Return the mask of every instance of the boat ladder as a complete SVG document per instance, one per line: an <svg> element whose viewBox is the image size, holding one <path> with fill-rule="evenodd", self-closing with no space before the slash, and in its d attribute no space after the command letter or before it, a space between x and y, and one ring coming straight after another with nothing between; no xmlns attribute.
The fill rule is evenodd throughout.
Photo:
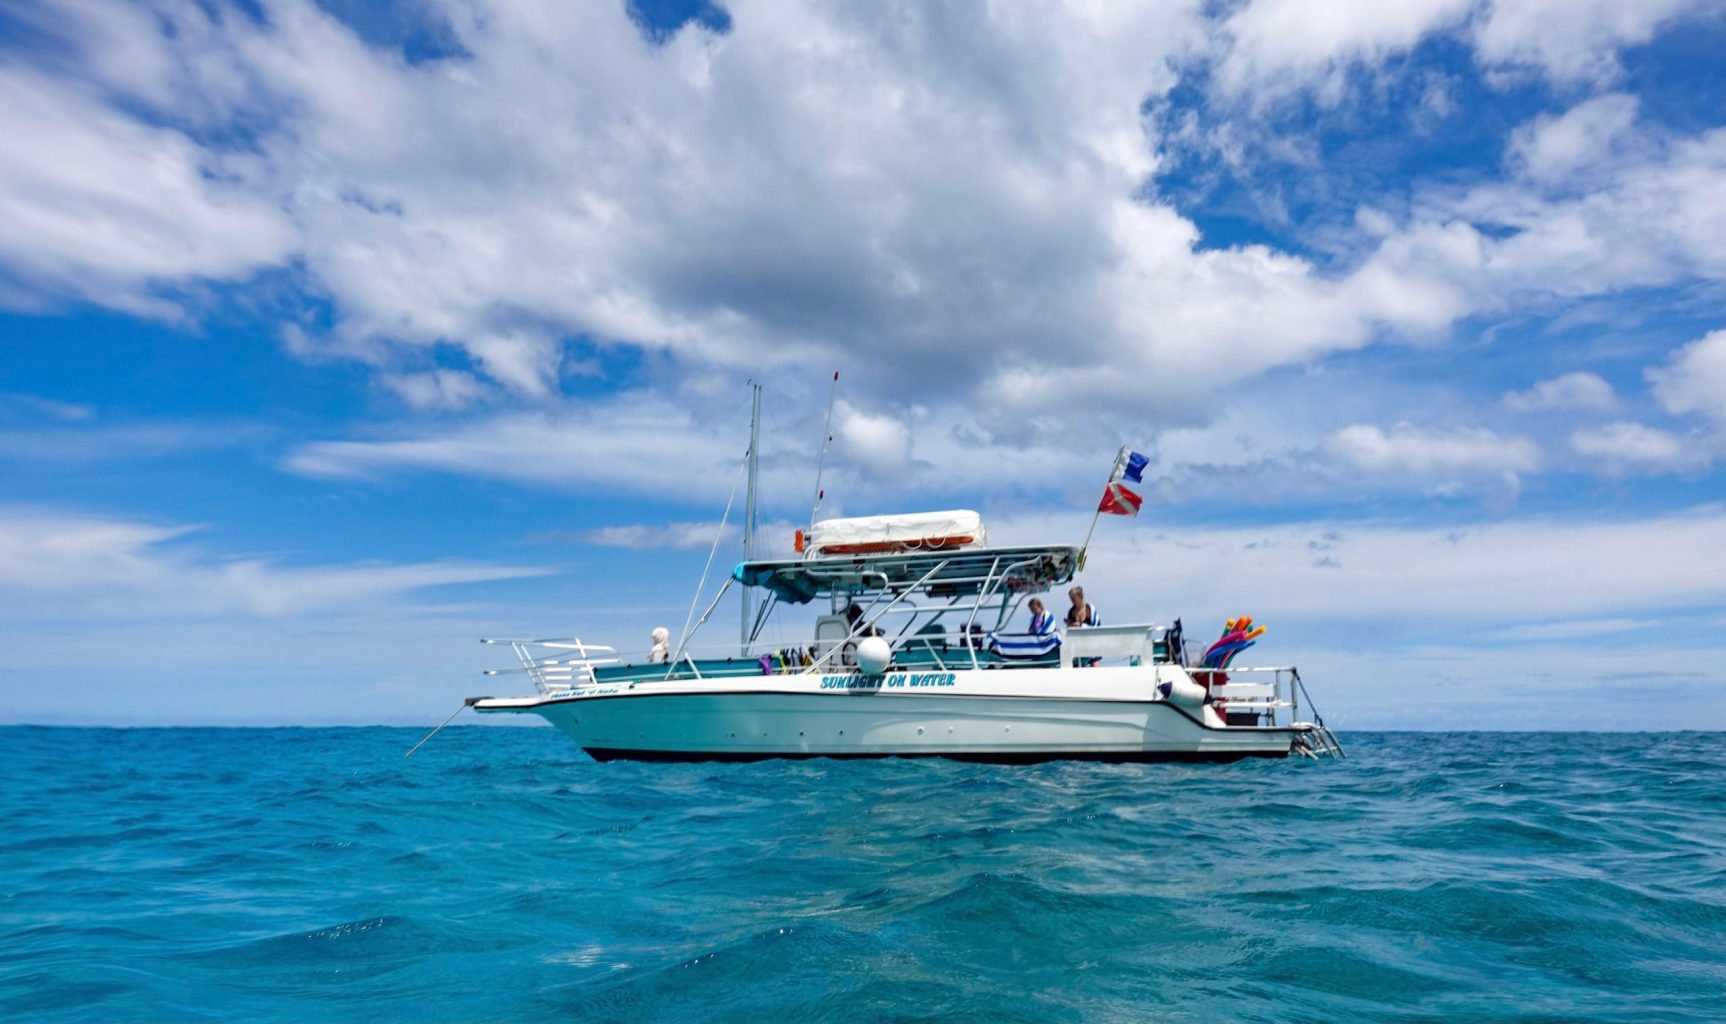
<svg viewBox="0 0 1726 1024"><path fill-rule="evenodd" d="M1293 689L1298 698L1304 699L1313 713L1313 721L1309 723L1297 723L1298 732L1296 733L1292 749L1303 756L1316 759L1325 758L1346 759L1347 755L1339 741L1323 721L1307 692L1297 670L1291 669Z"/></svg>
<svg viewBox="0 0 1726 1024"><path fill-rule="evenodd" d="M1346 753L1333 733L1321 721L1314 723L1303 723L1305 728L1296 733L1293 746L1293 751L1308 758L1347 758Z"/></svg>

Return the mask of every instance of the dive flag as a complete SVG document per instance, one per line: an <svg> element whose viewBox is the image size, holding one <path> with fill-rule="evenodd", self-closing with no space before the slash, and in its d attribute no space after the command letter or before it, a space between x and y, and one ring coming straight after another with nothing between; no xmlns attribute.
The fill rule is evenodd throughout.
<svg viewBox="0 0 1726 1024"><path fill-rule="evenodd" d="M1143 501L1143 497L1118 482L1111 482L1107 487L1098 508L1098 513L1132 516L1137 514Z"/></svg>
<svg viewBox="0 0 1726 1024"><path fill-rule="evenodd" d="M1148 456L1135 452L1129 452L1123 475L1124 479L1138 483L1142 483L1142 474L1148 465Z"/></svg>

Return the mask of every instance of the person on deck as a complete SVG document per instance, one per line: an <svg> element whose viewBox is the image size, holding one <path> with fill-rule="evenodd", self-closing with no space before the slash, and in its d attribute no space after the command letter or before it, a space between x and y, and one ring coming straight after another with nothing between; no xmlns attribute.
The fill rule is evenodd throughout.
<svg viewBox="0 0 1726 1024"><path fill-rule="evenodd" d="M1072 603L1065 620L1066 624L1069 628L1093 627L1102 625L1096 609L1085 600L1082 587L1075 586L1068 592Z"/></svg>
<svg viewBox="0 0 1726 1024"><path fill-rule="evenodd" d="M845 613L850 632L858 637L879 636L883 635L882 631L873 624L866 625L859 629L859 623L864 613L862 608L856 603L851 603Z"/></svg>
<svg viewBox="0 0 1726 1024"><path fill-rule="evenodd" d="M1029 631L1032 635L1044 635L1054 631L1055 621L1050 613L1046 612L1045 607L1040 598L1032 597L1027 605L1032 614Z"/></svg>
<svg viewBox="0 0 1726 1024"><path fill-rule="evenodd" d="M1101 622L1096 609L1085 600L1082 587L1075 586L1069 590L1071 605L1065 620L1067 627L1071 629L1100 626ZM1083 658L1073 660L1076 667L1094 667L1101 663L1101 658Z"/></svg>
<svg viewBox="0 0 1726 1024"><path fill-rule="evenodd" d="M651 632L652 645L648 653L648 662L654 664L664 664L669 662L671 653L668 646L669 636L669 630L665 627L656 627Z"/></svg>

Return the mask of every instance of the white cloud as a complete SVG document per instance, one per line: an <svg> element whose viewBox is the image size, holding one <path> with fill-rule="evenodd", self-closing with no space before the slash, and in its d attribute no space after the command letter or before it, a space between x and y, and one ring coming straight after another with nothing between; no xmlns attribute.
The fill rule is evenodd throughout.
<svg viewBox="0 0 1726 1024"><path fill-rule="evenodd" d="M1600 637L1631 632L1647 632L1659 629L1663 623L1656 619L1616 618L1612 619L1589 619L1515 626L1501 631L1503 637L1517 641L1558 641L1562 642L1590 640Z"/></svg>
<svg viewBox="0 0 1726 1024"><path fill-rule="evenodd" d="M156 525L65 510L25 506L0 506L0 604L7 616L22 619L93 616L108 619L226 614L272 617L363 606L387 598L442 586L546 575L551 569L455 561L400 564L373 563L307 567L287 566L258 558L219 558L194 549L184 542L196 527Z"/></svg>
<svg viewBox="0 0 1726 1024"><path fill-rule="evenodd" d="M1681 514L1613 522L1536 518L1480 524L1422 526L1324 521L1213 529L1159 530L1153 508L1132 521L1111 522L1098 529L1083 583L1115 621L1164 621L1186 613L1189 624L1248 611L1273 625L1290 618L1326 624L1404 622L1423 616L1438 622L1510 625L1594 617L1633 617L1680 607L1711 608L1726 598L1726 513L1716 506ZM1088 517L996 517L989 521L992 542L1019 543L1082 538ZM1156 566L1157 587L1145 590L1144 566Z"/></svg>
<svg viewBox="0 0 1726 1024"><path fill-rule="evenodd" d="M1501 436L1487 429L1472 427L1437 432L1401 422L1388 432L1371 424L1355 424L1334 432L1324 441L1324 451L1364 469L1377 472L1528 472L1539 466L1541 454L1538 446L1529 438Z"/></svg>
<svg viewBox="0 0 1726 1024"><path fill-rule="evenodd" d="M850 454L866 467L877 472L894 472L905 467L911 455L911 435L905 423L888 415L870 414L841 399L835 407L835 432Z"/></svg>
<svg viewBox="0 0 1726 1024"><path fill-rule="evenodd" d="M1525 391L1506 392L1501 399L1506 408L1516 412L1531 412L1553 410L1609 411L1618 405L1617 397L1611 385L1596 374L1578 371L1539 381Z"/></svg>
<svg viewBox="0 0 1726 1024"><path fill-rule="evenodd" d="M570 538L583 543L636 550L677 550L706 549L713 545L718 526L717 522L686 522L616 525L600 527L571 534ZM735 526L727 526L721 541L737 537L741 530Z"/></svg>
<svg viewBox="0 0 1726 1024"><path fill-rule="evenodd" d="M1726 173L1726 128L1674 141L1644 137L1590 172L1596 180L1588 189L1551 192L1545 184L1530 180L1512 180L1480 185L1459 193L1436 189L1425 191L1402 228L1385 238L1372 258L1401 278L1421 272L1464 295L1468 312L1525 311L1595 296L1698 280L1726 279L1726 195L1715 185Z"/></svg>
<svg viewBox="0 0 1726 1024"><path fill-rule="evenodd" d="M1533 66L1559 82L1612 79L1618 72L1617 52L1620 48L1648 42L1659 28L1689 14L1707 15L1718 10L1705 0L1638 0L1632 4L1614 0L1492 0L1484 16L1475 23L1474 41L1479 58L1488 64Z"/></svg>
<svg viewBox="0 0 1726 1024"><path fill-rule="evenodd" d="M136 313L171 315L175 310L156 294L158 283L185 284L201 279L236 279L281 262L294 251L296 229L278 205L245 181L244 159L208 150L174 129L149 125L119 112L78 86L0 62L0 136L13 141L0 149L0 263L37 287L45 300L70 296Z"/></svg>
<svg viewBox="0 0 1726 1024"><path fill-rule="evenodd" d="M602 402L555 411L512 412L436 426L410 425L377 440L318 441L301 446L286 459L287 469L309 476L357 479L406 470L451 472L572 489L606 488L692 498L705 502L724 499L747 445L747 411L733 423L720 425L697 418L691 408L645 393L627 391Z"/></svg>
<svg viewBox="0 0 1726 1024"><path fill-rule="evenodd" d="M1677 351L1665 366L1648 370L1647 375L1657 397L1668 411L1675 414L1700 414L1726 428L1726 329L1714 331Z"/></svg>
<svg viewBox="0 0 1726 1024"><path fill-rule="evenodd" d="M1145 190L1164 143L1142 113L1220 28L1189 0L1130 10L994 7L965 16L913 7L887 13L757 0L734 4L729 34L687 26L660 46L646 40L620 4L441 9L459 56L413 62L374 46L304 0L275 0L265 19L168 4L141 18L133 7L81 0L41 26L64 34L78 59L6 72L61 116L53 131L91 134L90 162L108 169L130 162L115 146L165 152L170 195L122 188L118 171L98 183L112 203L36 199L24 179L0 177L1 199L57 209L80 244L18 232L0 262L54 294L85 281L91 300L160 311L162 289L294 262L335 314L325 332L286 331L292 353L368 361L385 388L416 410L468 410L499 390L555 408L568 343L645 352L658 398L736 370L764 376L843 364L865 417L839 423L860 464L916 467L927 422L946 418L1010 447L1050 433L1147 435L1160 426L1203 426L1224 390L1273 368L1304 365L1388 339L1440 340L1461 317L1726 273L1725 131L1665 142L1641 131L1626 97L1601 97L1525 129L1506 156L1521 181L1422 194L1400 221L1363 211L1359 259L1326 265L1262 245L1209 247L1193 222ZM1294 68L1378 61L1485 10L1450 0L1337 8L1262 0L1227 15L1236 60L1294 82ZM293 465L331 475L371 465L461 465L502 476L551 479L547 464L499 468L512 454L483 440L510 434L564 466L577 452L507 416L480 428L410 431L301 449ZM1583 167L1591 177L1585 193L1550 196L1550 180ZM244 152L209 143L237 124L253 133ZM146 242L148 258L108 259L108 247Z"/></svg>
<svg viewBox="0 0 1726 1024"><path fill-rule="evenodd" d="M1558 117L1543 116L1515 131L1510 146L1510 156L1531 179L1544 183L1559 183L1589 169L1598 168L1621 156L1622 149L1637 142L1633 129L1640 104L1634 97L1622 94L1612 94L1588 99Z"/></svg>
<svg viewBox="0 0 1726 1024"><path fill-rule="evenodd" d="M1476 0L1414 0L1398 3L1380 3L1373 0L1334 0L1314 3L1309 0L1254 0L1231 15L1222 28L1231 43L1218 75L1226 90L1238 93L1250 89L1273 93L1316 77L1330 77L1329 92L1333 98L1340 85L1336 75L1352 63L1374 63L1406 50L1428 34L1463 22Z"/></svg>
<svg viewBox="0 0 1726 1024"><path fill-rule="evenodd" d="M419 373L385 373L380 378L380 382L413 408L428 410L458 410L466 408L483 399L487 393L486 385L472 374L462 371L438 369Z"/></svg>
<svg viewBox="0 0 1726 1024"><path fill-rule="evenodd" d="M196 210L173 217L175 244L218 248L220 259L140 262L92 300L127 303L191 274L241 273L296 257L337 314L327 334L289 338L295 353L363 359L386 373L385 385L418 408L458 408L473 400L472 372L530 398L552 395L564 338L670 354L675 375L717 365L762 370L844 361L869 395L912 400L988 398L996 431L1083 387L1093 408L1146 409L1126 380L1149 374L1185 377L1184 409L1158 404L1155 416L1193 417L1210 389L1391 335L1440 332L1470 305L1449 280L1380 258L1338 278L1271 248L1204 249L1193 223L1141 195L1158 150L1140 109L1176 83L1171 62L1199 47L1207 26L1190 0L1128 9L996 7L964 14L910 7L887 14L762 0L735 4L728 35L687 27L660 46L647 41L619 4L568 4L553 12L504 6L444 11L464 56L415 64L368 46L312 4L276 0L264 20L165 5L151 19L81 0L66 24L107 27L67 33L84 67L112 67L105 82L167 119L215 129L237 120L259 133L254 153L232 154L141 123L48 73L32 73L79 125L101 124L104 137L148 136L179 153L175 167L218 166L205 191L225 202L219 224ZM152 198L93 222L62 213L96 241L147 235L166 205ZM21 238L4 261L41 278L54 254ZM469 376L426 375L427 352L465 349ZM896 458L897 442L877 435L867 451ZM92 154L101 167L124 166L116 154ZM243 253L220 244L231 235L252 243Z"/></svg>
<svg viewBox="0 0 1726 1024"><path fill-rule="evenodd" d="M175 453L204 452L255 444L269 437L270 431L254 423L206 421L107 422L61 417L58 422L9 429L0 427L0 458L25 463L92 463L164 457Z"/></svg>
<svg viewBox="0 0 1726 1024"><path fill-rule="evenodd" d="M1613 470L1637 469L1667 471L1697 467L1706 463L1706 455L1695 448L1694 440L1642 424L1631 422L1616 422L1601 426L1578 429L1571 437L1571 446L1578 454L1603 463Z"/></svg>
<svg viewBox="0 0 1726 1024"><path fill-rule="evenodd" d="M0 414L11 415L33 420L45 419L63 423L87 421L95 415L95 408L85 404L64 402L33 395L13 393L0 393Z"/></svg>
<svg viewBox="0 0 1726 1024"><path fill-rule="evenodd" d="M1707 0L1648 0L1632 4L1611 0L1422 0L1385 4L1362 0L1254 0L1235 9L1223 23L1218 83L1227 94L1272 97L1299 89L1313 89L1321 102L1336 102L1352 69L1377 67L1414 49L1422 41L1440 34L1457 34L1472 44L1477 63L1490 69L1533 69L1558 83L1605 82L1619 74L1618 49L1648 42L1657 31L1689 16L1708 17L1714 10Z"/></svg>

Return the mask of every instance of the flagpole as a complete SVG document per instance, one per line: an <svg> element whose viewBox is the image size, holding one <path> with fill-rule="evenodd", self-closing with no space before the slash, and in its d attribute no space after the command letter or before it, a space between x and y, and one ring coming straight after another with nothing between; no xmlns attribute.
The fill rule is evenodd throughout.
<svg viewBox="0 0 1726 1024"><path fill-rule="evenodd" d="M1078 557L1076 572L1084 570L1089 544L1102 511L1102 505L1100 501L1088 529ZM1129 450L1124 444L1119 450L1112 466L1106 486L1114 481L1116 475L1120 470Z"/></svg>

